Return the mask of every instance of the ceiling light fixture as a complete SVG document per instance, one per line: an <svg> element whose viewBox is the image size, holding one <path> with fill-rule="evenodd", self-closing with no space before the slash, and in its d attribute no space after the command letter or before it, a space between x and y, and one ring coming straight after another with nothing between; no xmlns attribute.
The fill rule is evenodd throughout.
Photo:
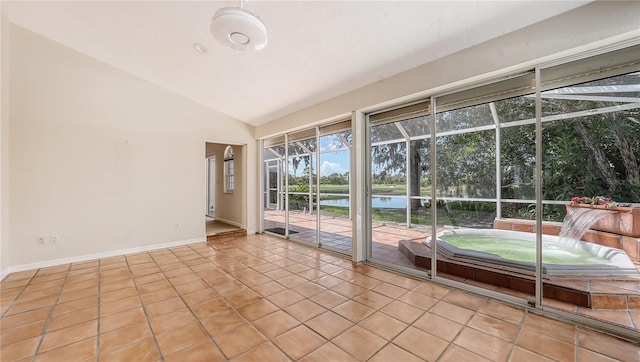
<svg viewBox="0 0 640 362"><path fill-rule="evenodd" d="M213 36L218 42L234 49L243 50L259 50L264 49L267 43L267 31L263 22L256 16L244 9L244 0L240 0L240 7L231 7L221 8L216 11L211 21L210 30Z"/></svg>

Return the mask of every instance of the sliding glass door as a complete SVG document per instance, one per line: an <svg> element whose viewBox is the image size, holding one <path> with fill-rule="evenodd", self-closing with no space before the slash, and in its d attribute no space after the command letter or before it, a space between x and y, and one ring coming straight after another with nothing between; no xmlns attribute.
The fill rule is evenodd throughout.
<svg viewBox="0 0 640 362"><path fill-rule="evenodd" d="M309 129L264 140L263 163L263 192L264 198L263 221L265 232L280 235L295 241L313 245L346 254L351 254L352 246L351 198L350 191L351 121L346 121Z"/></svg>
<svg viewBox="0 0 640 362"><path fill-rule="evenodd" d="M352 250L352 236L350 182L351 129L344 129L346 125L341 125L344 130L319 136L320 145L319 154L319 184L318 205L320 221L320 243L323 247L345 252L350 254ZM330 132L333 130L321 129L321 131Z"/></svg>
<svg viewBox="0 0 640 362"><path fill-rule="evenodd" d="M315 129L305 132L289 135L287 144L288 152L287 172L288 182L287 195L288 203L289 237L294 240L317 244L317 203L316 180L317 173L316 162L316 146Z"/></svg>

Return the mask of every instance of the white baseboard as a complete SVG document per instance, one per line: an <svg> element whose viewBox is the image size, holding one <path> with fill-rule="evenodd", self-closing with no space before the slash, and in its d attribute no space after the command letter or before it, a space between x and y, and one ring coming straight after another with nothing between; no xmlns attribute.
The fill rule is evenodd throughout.
<svg viewBox="0 0 640 362"><path fill-rule="evenodd" d="M241 224L240 223L216 217L215 220L228 224L242 228Z"/></svg>
<svg viewBox="0 0 640 362"><path fill-rule="evenodd" d="M202 242L206 242L206 238L197 238L193 239L189 239L171 242L131 248L103 252L72 257L44 261L40 262L11 266L7 270L2 272L2 278L11 273L66 264L86 261L98 259L137 253L142 252L175 247Z"/></svg>
<svg viewBox="0 0 640 362"><path fill-rule="evenodd" d="M9 274L8 270L4 269L6 270L1 270L0 273L0 281L1 281Z"/></svg>

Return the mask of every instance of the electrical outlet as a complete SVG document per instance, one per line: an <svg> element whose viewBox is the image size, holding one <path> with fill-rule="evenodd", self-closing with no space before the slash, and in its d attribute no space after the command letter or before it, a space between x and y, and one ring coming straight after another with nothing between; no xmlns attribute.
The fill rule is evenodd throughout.
<svg viewBox="0 0 640 362"><path fill-rule="evenodd" d="M37 239L37 245L42 246L40 245L45 245L45 237L43 236L38 236Z"/></svg>
<svg viewBox="0 0 640 362"><path fill-rule="evenodd" d="M53 235L51 236L50 237L50 244L58 244L59 240L59 236L57 235Z"/></svg>

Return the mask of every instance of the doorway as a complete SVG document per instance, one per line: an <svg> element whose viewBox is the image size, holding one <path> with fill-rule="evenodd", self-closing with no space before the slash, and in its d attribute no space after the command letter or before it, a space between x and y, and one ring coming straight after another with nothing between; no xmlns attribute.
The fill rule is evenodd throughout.
<svg viewBox="0 0 640 362"><path fill-rule="evenodd" d="M207 158L207 205L206 216L211 218L215 218L216 192L216 155Z"/></svg>

